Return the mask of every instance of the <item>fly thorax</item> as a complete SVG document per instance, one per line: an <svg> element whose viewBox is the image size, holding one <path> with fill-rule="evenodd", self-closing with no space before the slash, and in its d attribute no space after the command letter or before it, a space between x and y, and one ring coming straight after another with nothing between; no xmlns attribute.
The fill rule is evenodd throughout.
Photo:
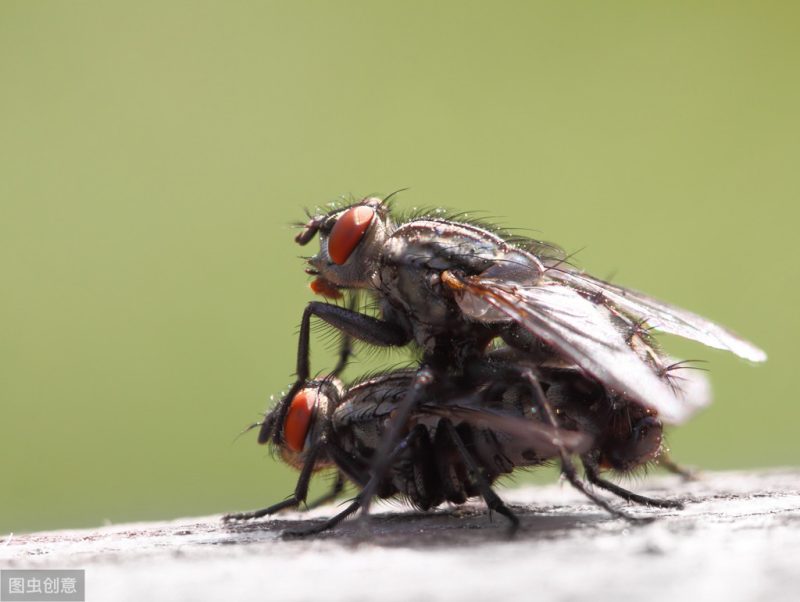
<svg viewBox="0 0 800 602"><path fill-rule="evenodd" d="M429 335L452 331L457 326L461 315L451 290L441 283L441 273L446 270L458 270L465 273L476 274L490 267L495 259L508 251L508 245L487 231L462 225L432 220L416 220L400 226L386 241L375 285L389 299L390 303L408 315L416 326L415 338L421 345Z"/></svg>
<svg viewBox="0 0 800 602"><path fill-rule="evenodd" d="M400 266L423 266L435 270L457 270L471 274L477 274L491 266L494 262L513 250L507 243L495 235L483 229L465 224L442 221L421 219L405 223L398 227L387 240L384 248L383 263Z"/></svg>

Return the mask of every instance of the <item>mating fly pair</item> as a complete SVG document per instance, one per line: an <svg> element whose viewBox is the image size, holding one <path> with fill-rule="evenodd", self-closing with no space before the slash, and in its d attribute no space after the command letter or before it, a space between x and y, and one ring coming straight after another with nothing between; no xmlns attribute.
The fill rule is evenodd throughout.
<svg viewBox="0 0 800 602"><path fill-rule="evenodd" d="M259 442L285 446L285 422L293 400L310 379L309 352L310 319L315 315L347 336L376 346L402 346L412 343L421 350L421 362L398 401L370 463L369 476L359 496L364 513L392 468L392 452L408 433L410 422L420 407L437 401L436 384L443 382L468 391L477 368L490 365L498 368L497 378L524 378L530 383L532 406L539 405L541 425L554 429L571 428L561 423L544 387L543 366L557 366L573 372L577 378L653 421L674 424L685 421L706 400L686 394L673 377L674 364L660 352L651 334L655 329L730 351L752 361L765 361L764 352L731 332L695 314L584 274L569 265L561 250L549 244L508 235L483 224L425 215L394 221L388 199L369 197L355 204L313 216L295 239L302 246L319 236L320 251L308 260L313 290L328 297L366 290L379 310L375 317L332 303L310 302L302 316L295 383L261 427ZM560 443L558 457L565 475L580 488L571 457L577 450ZM498 361L488 359L499 344Z"/></svg>

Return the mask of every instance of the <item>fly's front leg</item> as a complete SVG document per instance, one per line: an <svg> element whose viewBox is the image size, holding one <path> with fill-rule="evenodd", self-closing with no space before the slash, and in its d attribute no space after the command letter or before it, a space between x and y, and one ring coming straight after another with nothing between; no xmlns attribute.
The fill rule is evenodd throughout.
<svg viewBox="0 0 800 602"><path fill-rule="evenodd" d="M307 456L302 469L293 495L288 498L269 507L253 511L240 513L233 513L223 516L223 521L227 522L234 521L255 519L278 512L287 508L292 508L304 503L306 499L311 478L321 447L318 445L310 450Z"/></svg>
<svg viewBox="0 0 800 602"><path fill-rule="evenodd" d="M484 500L490 510L493 510L504 516L510 521L509 530L509 534L515 533L519 526L519 519L505 504L496 492L492 489L491 485L467 448L464 443L453 424L447 419L441 420L451 439L465 463L479 489Z"/></svg>
<svg viewBox="0 0 800 602"><path fill-rule="evenodd" d="M354 513L360 508L366 508L365 501L371 498L373 494L369 493L366 486L341 512L320 524L298 529L287 529L283 534L283 538L295 538L304 537L321 533L336 526L349 516ZM389 469L401 454L410 447L417 437L421 435L421 431L414 429L399 442L395 446L386 456L386 464ZM367 484L368 485L375 480L374 475Z"/></svg>
<svg viewBox="0 0 800 602"><path fill-rule="evenodd" d="M341 373L346 367L352 354L352 338L347 335L343 335L341 345L339 351L339 358L336 365L330 375L332 377L339 377Z"/></svg>
<svg viewBox="0 0 800 602"><path fill-rule="evenodd" d="M283 443L282 427L291 401L304 385L310 375L309 351L310 345L310 322L312 316L316 316L341 331L345 336L378 346L401 346L410 342L412 336L397 324L365 315L349 309L327 303L311 301L304 311L300 327L296 372L296 380L287 394L282 399L273 420L265 421L259 433L258 442L262 444L272 439L278 446Z"/></svg>
<svg viewBox="0 0 800 602"><path fill-rule="evenodd" d="M330 375L332 377L339 377L341 373L346 367L352 354L352 337L345 333L343 333L339 350L339 358L336 365ZM347 306L347 310L354 311L357 306L357 296L352 296Z"/></svg>
<svg viewBox="0 0 800 602"><path fill-rule="evenodd" d="M328 402L326 410L324 431L321 438L320 446L324 444L329 455L335 454L340 455L339 450L333 430L333 417L337 404ZM345 482L345 475L343 472L343 466L337 463L336 476L332 489L326 494L317 499L308 506L309 509L317 507L335 499L344 490ZM351 349L350 345L351 341L350 337L345 335L341 352L339 365L337 365L338 370L334 372L334 375L343 368Z"/></svg>

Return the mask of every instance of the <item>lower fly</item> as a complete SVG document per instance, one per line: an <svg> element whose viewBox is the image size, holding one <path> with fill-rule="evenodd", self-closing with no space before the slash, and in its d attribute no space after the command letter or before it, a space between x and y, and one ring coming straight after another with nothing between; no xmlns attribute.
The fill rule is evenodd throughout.
<svg viewBox="0 0 800 602"><path fill-rule="evenodd" d="M374 493L380 498L402 497L423 511L447 502L460 505L470 498L480 496L489 508L506 517L513 532L520 521L492 488L495 481L521 467L535 467L560 457L563 469L565 456L579 456L589 482L629 501L659 507L680 507L679 502L642 497L600 477L604 469L626 474L657 459L662 452L662 425L657 416L639 404L610 393L573 366L536 366L536 374L522 362L510 362L502 349L473 366L474 379L467 383L460 379L438 379L414 409L396 445L383 460L387 468ZM415 369L387 372L346 388L336 377L307 382L292 399L282 424L273 426L281 430L280 442L272 444L282 459L301 471L293 496L262 510L225 516L226 520L244 520L257 518L306 503L311 476L322 469L336 469L337 476L333 490L322 501L336 497L347 479L362 490L348 506L325 522L286 534L309 535L332 528L364 506L363 490L374 474L378 450L416 375ZM563 471L569 481L596 503L617 517L635 520L594 493L573 471ZM681 387L689 392L691 383L703 383L701 376L681 381ZM264 422L277 419L279 407L269 413Z"/></svg>

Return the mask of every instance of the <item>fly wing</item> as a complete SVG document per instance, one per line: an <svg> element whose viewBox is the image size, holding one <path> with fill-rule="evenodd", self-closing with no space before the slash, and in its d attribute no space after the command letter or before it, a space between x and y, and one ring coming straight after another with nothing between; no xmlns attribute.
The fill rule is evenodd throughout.
<svg viewBox="0 0 800 602"><path fill-rule="evenodd" d="M703 317L678 307L663 302L636 291L612 284L581 273L554 269L547 272L550 278L563 282L583 291L593 294L602 294L614 305L620 309L639 318L644 319L657 330L699 342L714 348L730 351L745 359L756 362L763 362L768 358L764 351L734 333Z"/></svg>
<svg viewBox="0 0 800 602"><path fill-rule="evenodd" d="M421 412L454 420L466 422L478 428L484 428L520 439L536 451L537 455L544 458L556 457L562 449L570 453L579 454L589 450L593 439L585 433L555 428L540 421L485 408L446 404L447 405L426 405Z"/></svg>
<svg viewBox="0 0 800 602"><path fill-rule="evenodd" d="M676 391L630 348L621 332L612 323L608 309L585 298L572 287L550 282L542 285L525 285L496 279L474 276L459 280L456 289L456 299L463 312L477 320L493 321L502 316L513 320L549 344L581 369L618 394L641 403L656 412L667 423L680 423L694 412Z"/></svg>

